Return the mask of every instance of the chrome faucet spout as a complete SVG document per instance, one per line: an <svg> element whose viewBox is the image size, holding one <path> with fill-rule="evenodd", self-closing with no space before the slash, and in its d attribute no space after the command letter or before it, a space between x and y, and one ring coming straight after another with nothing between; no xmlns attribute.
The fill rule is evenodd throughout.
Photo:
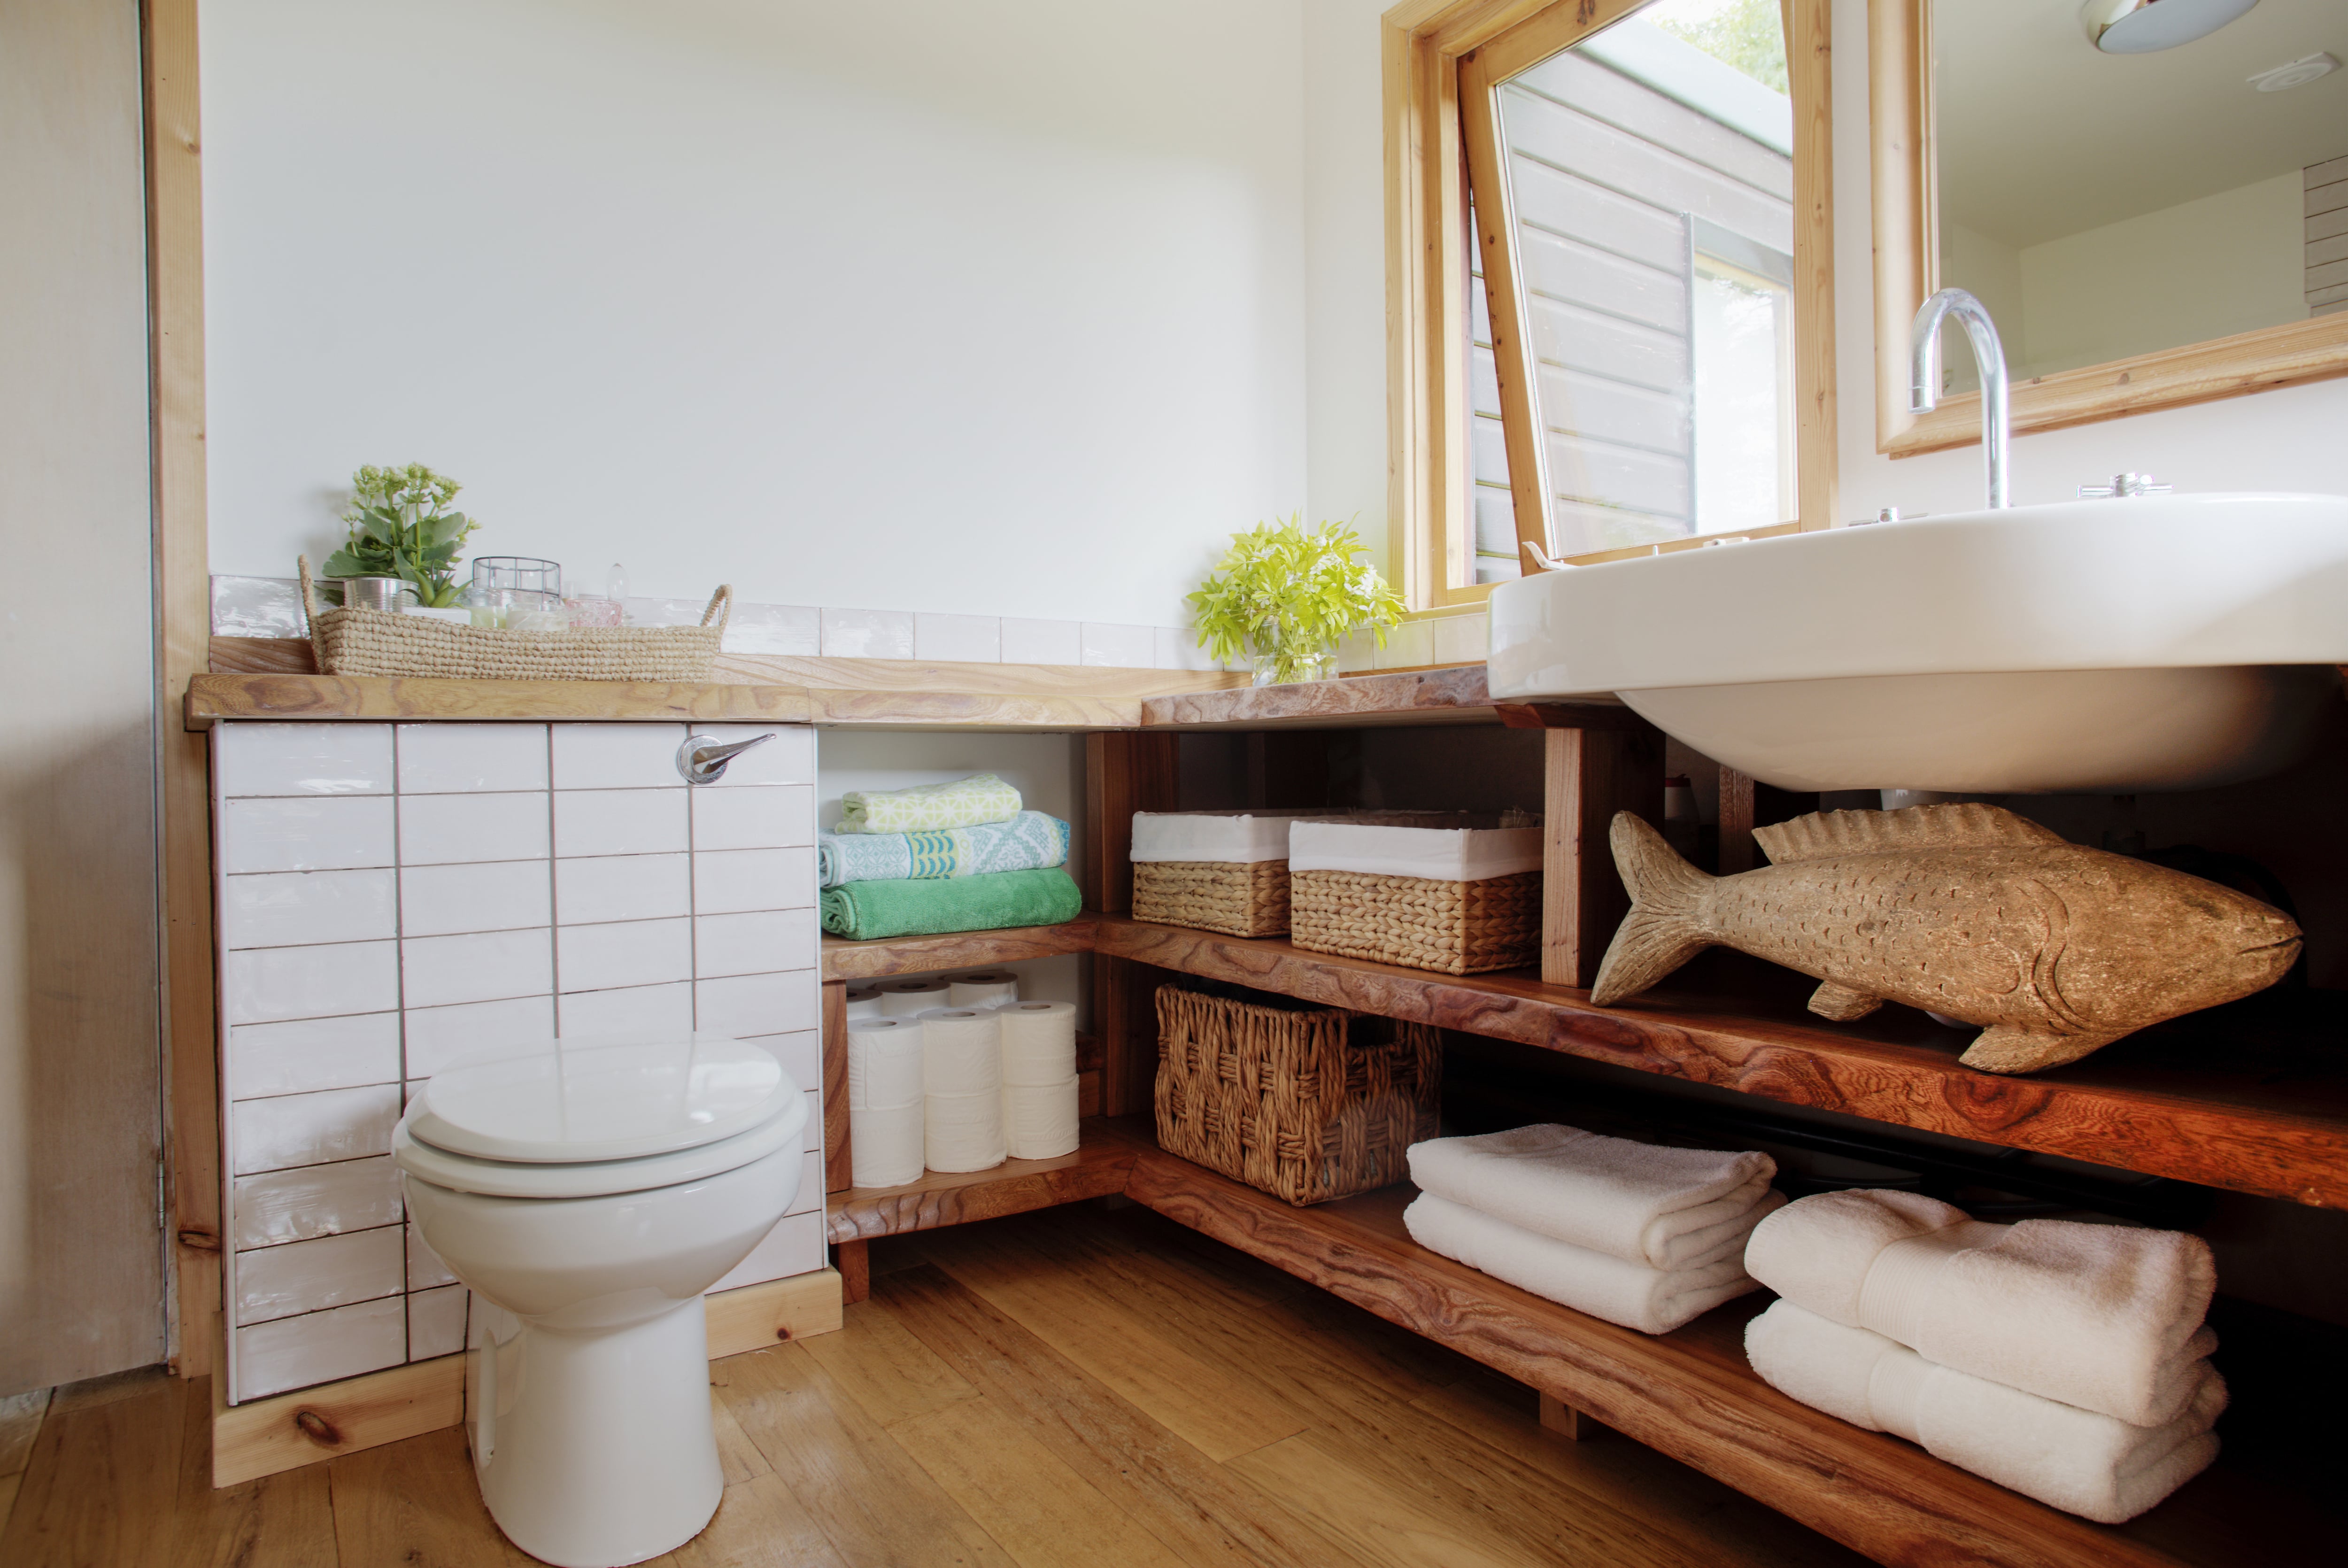
<svg viewBox="0 0 2348 1568"><path fill-rule="evenodd" d="M1939 333L1944 319L1953 315L1964 326L1981 375L1983 447L1988 508L1999 509L2011 507L2008 479L2011 421L2008 374L1999 336L1988 311L1976 297L1962 289L1945 288L1932 295L1919 310L1910 331L1910 411L1924 414L1937 407L1940 390Z"/></svg>

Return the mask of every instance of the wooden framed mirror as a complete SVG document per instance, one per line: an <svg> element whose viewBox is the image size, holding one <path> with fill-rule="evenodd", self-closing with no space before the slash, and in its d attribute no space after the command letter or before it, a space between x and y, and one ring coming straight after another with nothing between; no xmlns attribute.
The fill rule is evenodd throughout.
<svg viewBox="0 0 2348 1568"><path fill-rule="evenodd" d="M1943 398L1932 414L1909 412L1908 344L1915 311L1940 286L1968 287L1988 304L2005 343L2015 433L2071 426L2348 374L2348 69L2307 77L2313 56L2348 59L2348 10L2333 0L2269 0L2219 31L2162 53L2122 56L2098 51L2072 5L2002 0L1869 0L1878 450L1896 457L1977 442L1982 414L1969 351L1946 334ZM2261 88L2260 77L2287 64L2302 67L2296 85Z"/></svg>

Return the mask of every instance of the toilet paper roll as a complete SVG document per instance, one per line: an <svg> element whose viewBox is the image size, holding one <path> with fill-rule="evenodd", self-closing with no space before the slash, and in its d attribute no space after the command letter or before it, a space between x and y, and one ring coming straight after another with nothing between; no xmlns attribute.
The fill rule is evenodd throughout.
<svg viewBox="0 0 2348 1568"><path fill-rule="evenodd" d="M1019 995L1018 975L1007 971L988 971L952 976L950 980L949 1005L955 1007L977 1007L996 1006L1017 1001Z"/></svg>
<svg viewBox="0 0 2348 1568"><path fill-rule="evenodd" d="M847 1025L849 1100L850 1111L870 1109L899 1109L918 1104L925 1095L923 1058L923 1028L918 1020L886 1017L851 1018Z"/></svg>
<svg viewBox="0 0 2348 1568"><path fill-rule="evenodd" d="M850 1108L850 1119L851 1150L851 1181L858 1188L901 1186L919 1180L924 1169L926 1122L925 1102L919 1099L909 1105L878 1109Z"/></svg>
<svg viewBox="0 0 2348 1568"><path fill-rule="evenodd" d="M1078 1081L1073 1074L1060 1084L1005 1086L1002 1092L1006 1150L1009 1159L1052 1159L1076 1151L1079 1144Z"/></svg>
<svg viewBox="0 0 2348 1568"><path fill-rule="evenodd" d="M922 1037L923 1088L927 1095L963 1095L996 1092L1003 1081L998 1032L994 1011L987 1009L938 1007L917 1016Z"/></svg>
<svg viewBox="0 0 2348 1568"><path fill-rule="evenodd" d="M992 1169L1006 1158L1003 1119L1003 1105L1000 1088L991 1088L983 1092L957 1095L929 1095L924 1101L925 1161L930 1170L944 1173L966 1172Z"/></svg>
<svg viewBox="0 0 2348 1568"><path fill-rule="evenodd" d="M884 1016L881 993L876 985L850 986L845 993L846 1010L844 1015L850 1019Z"/></svg>
<svg viewBox="0 0 2348 1568"><path fill-rule="evenodd" d="M1056 1085L1076 1074L1075 1007L1067 1002L1020 1001L995 1009L999 1031L1003 1081L1007 1085Z"/></svg>
<svg viewBox="0 0 2348 1568"><path fill-rule="evenodd" d="M880 985L884 1016L911 1016L943 1005L948 1002L949 983L942 978L890 980Z"/></svg>

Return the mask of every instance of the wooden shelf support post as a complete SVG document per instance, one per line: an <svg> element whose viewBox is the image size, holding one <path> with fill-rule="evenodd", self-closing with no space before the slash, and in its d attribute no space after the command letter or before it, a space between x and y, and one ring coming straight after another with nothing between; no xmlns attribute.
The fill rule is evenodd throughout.
<svg viewBox="0 0 2348 1568"><path fill-rule="evenodd" d="M1629 810L1661 827L1663 806L1663 738L1661 732L1643 725L1640 728L1547 728L1545 738L1545 840L1541 977L1546 984L1579 988L1591 986L1608 944L1629 906L1608 841L1612 822L1617 812Z"/></svg>
<svg viewBox="0 0 2348 1568"><path fill-rule="evenodd" d="M821 986L822 1106L826 1192L844 1191L853 1186L848 1080L848 1048L845 980L825 981Z"/></svg>
<svg viewBox="0 0 2348 1568"><path fill-rule="evenodd" d="M1723 764L1719 769L1718 802L1718 874L1725 876L1756 869L1757 846L1753 837L1756 822L1756 779Z"/></svg>

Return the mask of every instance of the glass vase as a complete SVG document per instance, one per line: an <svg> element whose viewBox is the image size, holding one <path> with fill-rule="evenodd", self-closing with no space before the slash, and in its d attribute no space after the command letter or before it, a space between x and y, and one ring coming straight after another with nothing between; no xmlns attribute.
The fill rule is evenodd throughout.
<svg viewBox="0 0 2348 1568"><path fill-rule="evenodd" d="M1333 642L1314 644L1283 641L1276 623L1266 623L1249 640L1249 665L1252 684L1259 686L1330 679L1335 676L1336 645Z"/></svg>

